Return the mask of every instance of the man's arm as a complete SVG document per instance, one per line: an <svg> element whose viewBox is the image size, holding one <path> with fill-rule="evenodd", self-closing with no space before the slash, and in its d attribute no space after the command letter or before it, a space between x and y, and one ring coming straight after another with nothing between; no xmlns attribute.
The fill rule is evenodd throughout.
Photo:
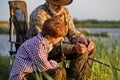
<svg viewBox="0 0 120 80"><path fill-rule="evenodd" d="M37 33L42 31L42 27L44 23L47 19L48 17L49 19L49 16L45 10L42 8L45 6L40 6L37 8L31 13L30 18L30 24L29 29L27 35L28 37L32 37L36 35L37 35Z"/></svg>
<svg viewBox="0 0 120 80"><path fill-rule="evenodd" d="M67 8L65 10L65 14L64 12L65 16L65 20L66 26L68 29L68 31L67 36L70 42L70 43L74 44L77 43L78 38L83 37L85 37L81 32L77 30L74 24L69 12Z"/></svg>
<svg viewBox="0 0 120 80"><path fill-rule="evenodd" d="M65 17L66 21L65 22L67 23L66 26L68 29L68 31L67 36L70 42L70 44L63 44L63 46L62 46L64 50L64 53L68 52L66 53L69 54L67 53L71 54L76 52L75 51L78 53L78 51L80 54L80 52L81 51L81 54L82 53L86 51L86 48L91 48L90 47L92 48L88 50L90 50L93 49L94 47L92 40L90 40L86 38L85 37L85 36L76 29L74 24L72 20L68 10L66 8L66 12L64 13L66 13ZM91 43L90 46L89 44L90 42ZM74 45L69 45L72 44ZM89 46L89 47L87 46L89 45Z"/></svg>

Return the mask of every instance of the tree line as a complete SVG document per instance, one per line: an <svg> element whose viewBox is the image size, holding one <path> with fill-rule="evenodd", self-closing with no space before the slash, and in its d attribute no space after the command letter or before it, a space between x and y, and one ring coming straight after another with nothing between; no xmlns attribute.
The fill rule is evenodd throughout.
<svg viewBox="0 0 120 80"><path fill-rule="evenodd" d="M73 19L73 21L76 27L79 28L79 27L82 28L120 28L120 20L118 21L111 21L105 20L103 21L91 19L92 20L81 20Z"/></svg>

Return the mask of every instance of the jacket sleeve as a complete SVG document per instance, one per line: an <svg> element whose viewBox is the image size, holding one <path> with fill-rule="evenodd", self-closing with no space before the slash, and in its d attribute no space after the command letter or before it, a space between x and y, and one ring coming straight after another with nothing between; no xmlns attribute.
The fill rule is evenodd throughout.
<svg viewBox="0 0 120 80"><path fill-rule="evenodd" d="M66 7L66 13L65 11L66 14L65 15L66 19L65 17L66 21L66 25L68 29L68 31L67 36L69 40L72 44L76 43L76 42L79 37L83 37L85 36L81 33L79 33L81 32L77 30L74 24L69 12L67 8Z"/></svg>
<svg viewBox="0 0 120 80"><path fill-rule="evenodd" d="M47 13L44 9L38 7L38 9L34 9L36 10L32 12L30 16L30 24L27 36L29 37L29 38L34 36L38 34L37 33L42 31L42 27L44 22L47 20L48 16L47 15L46 17ZM41 5L40 7L42 7Z"/></svg>

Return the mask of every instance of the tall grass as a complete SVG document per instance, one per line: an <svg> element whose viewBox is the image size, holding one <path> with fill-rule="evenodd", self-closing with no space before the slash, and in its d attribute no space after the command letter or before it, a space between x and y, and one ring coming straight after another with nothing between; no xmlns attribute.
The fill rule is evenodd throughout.
<svg viewBox="0 0 120 80"><path fill-rule="evenodd" d="M9 57L7 56L0 55L0 80L8 80L10 70L9 63Z"/></svg>
<svg viewBox="0 0 120 80"><path fill-rule="evenodd" d="M99 61L103 62L111 66L111 67L108 67L97 62L94 62L93 65L92 70L92 74L90 80L120 80L120 71L113 69L112 67L116 67L116 68L120 69L120 39L116 40L112 39L112 38L108 40L107 41L101 38L93 38L94 41L96 46L96 54L95 59ZM4 56L0 55L0 80L7 80L9 76L9 71L10 73L9 68L10 70L9 66L10 68L9 63L9 58L8 56ZM45 73L43 74L41 75L43 75L49 80L50 80L48 75ZM43 80L41 79L43 78L39 79L37 80ZM69 79L72 80L74 79ZM87 78L85 79L87 80Z"/></svg>
<svg viewBox="0 0 120 80"><path fill-rule="evenodd" d="M100 39L94 41L96 45L96 54L97 52L95 59L96 59L107 64L111 66L111 67L108 67L104 65L100 64L96 62L94 62L92 70L93 72L92 71L92 75L91 79L94 80L120 80L120 71L116 70L112 68L113 67L120 69L120 39L114 41L111 37L111 39L108 40L110 41L105 41L101 38L98 38Z"/></svg>

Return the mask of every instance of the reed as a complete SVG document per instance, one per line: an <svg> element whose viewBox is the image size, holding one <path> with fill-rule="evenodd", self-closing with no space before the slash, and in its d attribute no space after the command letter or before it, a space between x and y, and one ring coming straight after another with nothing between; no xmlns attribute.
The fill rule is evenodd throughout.
<svg viewBox="0 0 120 80"><path fill-rule="evenodd" d="M92 70L92 73L91 80L120 80L120 71L113 69L112 67L116 67L116 68L120 69L120 65L119 67L120 61L120 41L119 41L120 39L114 41L112 37L109 41L105 41L101 38L98 38L100 39L94 41L96 45L96 52L97 50L96 54L97 52L95 59L96 59L102 62L106 63L111 66L111 67L108 67L104 65L94 62Z"/></svg>

